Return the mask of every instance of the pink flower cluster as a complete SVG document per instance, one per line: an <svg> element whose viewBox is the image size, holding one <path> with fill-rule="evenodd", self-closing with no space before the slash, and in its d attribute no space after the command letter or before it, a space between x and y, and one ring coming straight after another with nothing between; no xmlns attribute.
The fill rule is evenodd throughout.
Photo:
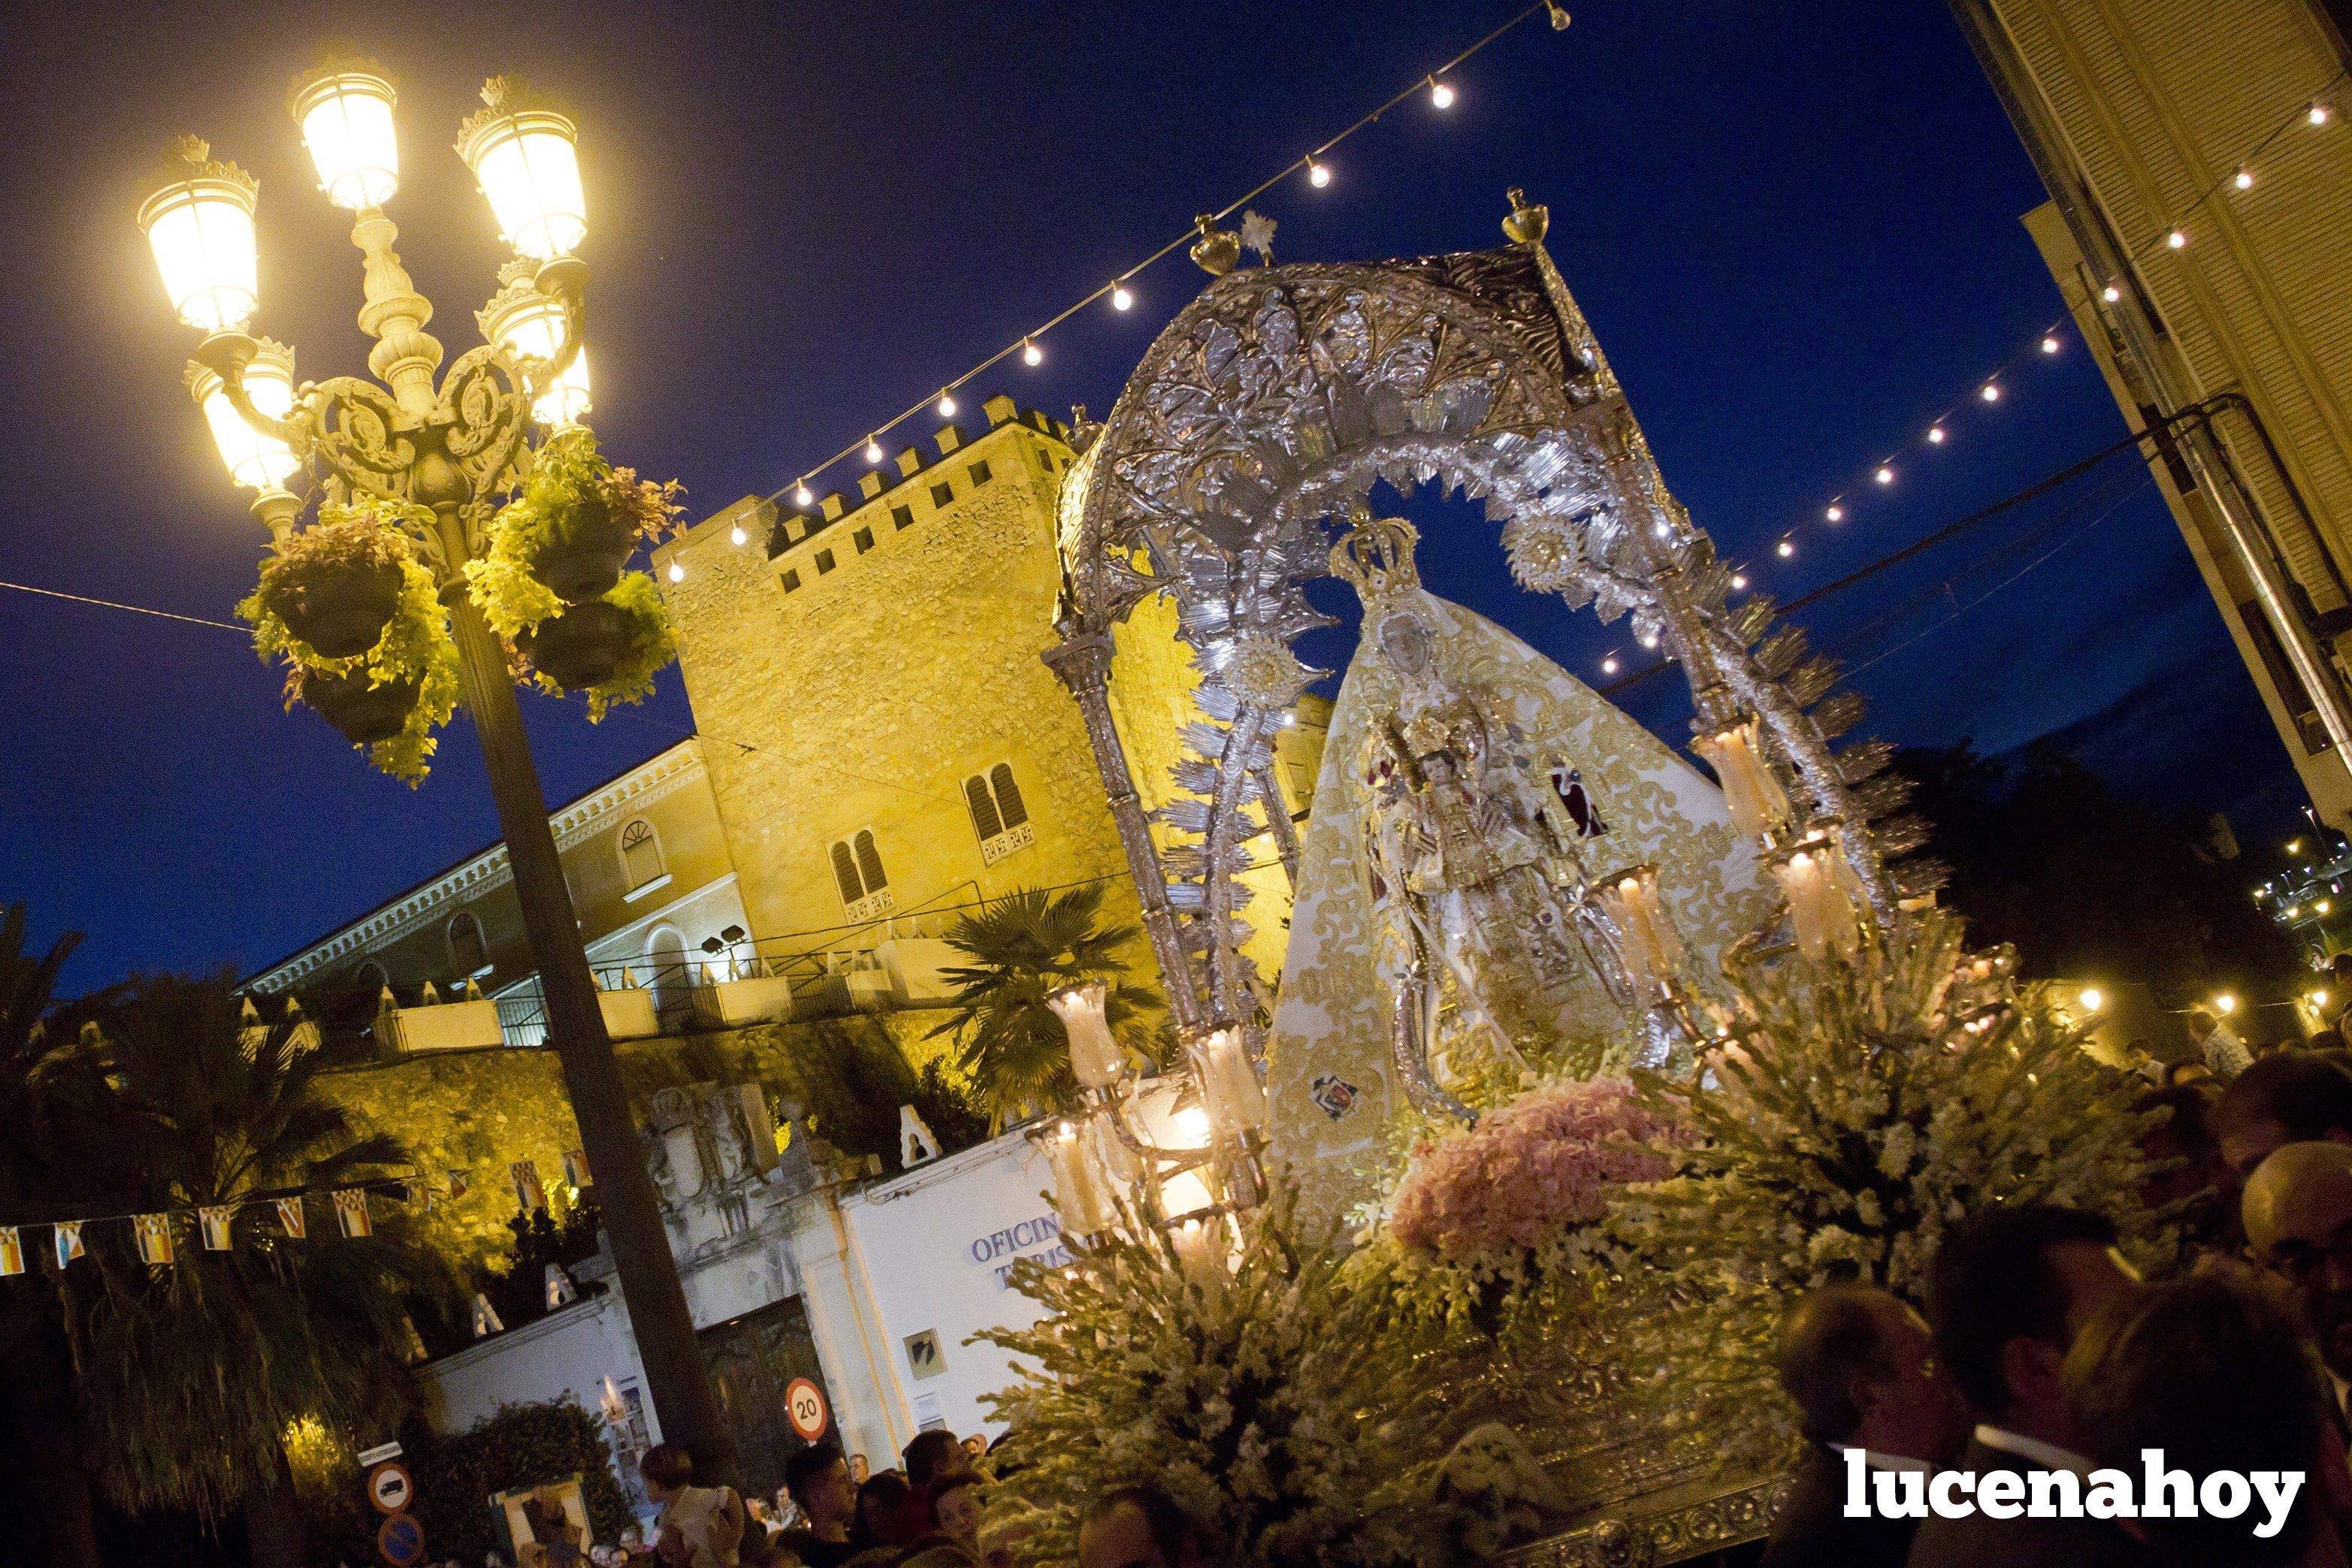
<svg viewBox="0 0 2352 1568"><path fill-rule="evenodd" d="M1690 1143L1686 1130L1643 1107L1622 1079L1598 1079L1540 1086L1480 1120L1476 1126L1421 1145L1394 1195L1390 1225L1400 1243L1455 1261L1535 1248L1564 1227L1591 1223L1605 1214L1612 1186L1670 1176L1670 1162L1642 1145Z"/></svg>

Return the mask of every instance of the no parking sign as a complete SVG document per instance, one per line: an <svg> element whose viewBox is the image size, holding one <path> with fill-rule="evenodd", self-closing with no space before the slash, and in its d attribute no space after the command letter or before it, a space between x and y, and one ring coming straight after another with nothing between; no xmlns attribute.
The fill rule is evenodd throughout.
<svg viewBox="0 0 2352 1568"><path fill-rule="evenodd" d="M411 1568L422 1560L425 1551L424 1534L421 1526L411 1515L396 1513L384 1519L380 1526L377 1540L379 1551L384 1561L397 1568Z"/></svg>

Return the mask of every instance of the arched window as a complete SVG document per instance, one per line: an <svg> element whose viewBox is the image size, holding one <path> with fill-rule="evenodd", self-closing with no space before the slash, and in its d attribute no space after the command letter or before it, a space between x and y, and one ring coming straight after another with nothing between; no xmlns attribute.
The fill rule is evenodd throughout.
<svg viewBox="0 0 2352 1568"><path fill-rule="evenodd" d="M999 762L985 774L968 775L963 785L968 808L980 842L983 862L989 864L1034 841L1025 804L1010 764Z"/></svg>
<svg viewBox="0 0 2352 1568"><path fill-rule="evenodd" d="M628 894L634 895L667 880L666 863L658 838L653 826L647 820L640 818L630 821L621 830L619 848Z"/></svg>
<svg viewBox="0 0 2352 1568"><path fill-rule="evenodd" d="M1022 826L1028 821L1028 813L1009 763L999 763L991 770L990 779L996 799L999 813L1005 828L1009 830Z"/></svg>
<svg viewBox="0 0 2352 1568"><path fill-rule="evenodd" d="M965 779L964 788L968 805L976 832L982 844L999 835L1003 830L1003 823L986 780L977 775Z"/></svg>
<svg viewBox="0 0 2352 1568"><path fill-rule="evenodd" d="M487 972L491 967L481 925L477 916L469 911L458 914L447 925L447 938L454 971L461 981Z"/></svg>
<svg viewBox="0 0 2352 1568"><path fill-rule="evenodd" d="M889 912L893 904L876 838L871 830L861 830L848 839L834 841L829 850L831 863L845 909L853 920L868 919Z"/></svg>

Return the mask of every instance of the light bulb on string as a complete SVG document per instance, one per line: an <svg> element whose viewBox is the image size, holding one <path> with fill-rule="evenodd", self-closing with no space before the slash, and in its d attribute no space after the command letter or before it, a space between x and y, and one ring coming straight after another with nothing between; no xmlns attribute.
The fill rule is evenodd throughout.
<svg viewBox="0 0 2352 1568"><path fill-rule="evenodd" d="M2306 115L2307 122L2314 127L2325 126L2328 121L2332 114L2329 108L2325 102L2315 101L2310 107Z"/></svg>
<svg viewBox="0 0 2352 1568"><path fill-rule="evenodd" d="M793 499L798 507L806 507L813 504L813 495L803 479L796 484Z"/></svg>
<svg viewBox="0 0 2352 1568"><path fill-rule="evenodd" d="M1890 465L1881 465L1874 474L1874 481L1882 486L1889 486L1894 482L1895 473Z"/></svg>
<svg viewBox="0 0 2352 1568"><path fill-rule="evenodd" d="M1600 668L1602 674L1612 675L1617 674L1620 668L1620 662L1615 653L1604 656L1601 662Z"/></svg>
<svg viewBox="0 0 2352 1568"><path fill-rule="evenodd" d="M1114 285L1110 297L1110 302L1114 309L1123 311L1129 309L1133 302L1133 297L1123 282Z"/></svg>
<svg viewBox="0 0 2352 1568"><path fill-rule="evenodd" d="M667 567L667 574L668 580L673 583L682 582L686 574L683 563L674 560Z"/></svg>
<svg viewBox="0 0 2352 1568"><path fill-rule="evenodd" d="M943 391L937 404L937 412L941 418L951 418L957 411L957 404L950 392Z"/></svg>
<svg viewBox="0 0 2352 1568"><path fill-rule="evenodd" d="M864 455L869 465L878 465L883 460L884 453L877 438L870 436L866 445Z"/></svg>
<svg viewBox="0 0 2352 1568"><path fill-rule="evenodd" d="M2241 191L2251 189L2254 183L2254 176L2249 168L2242 166L2235 172L2232 178L2232 183L2235 188Z"/></svg>
<svg viewBox="0 0 2352 1568"><path fill-rule="evenodd" d="M1318 189L1328 187L1332 178L1329 167L1310 155L1307 160L1307 172L1310 184Z"/></svg>
<svg viewBox="0 0 2352 1568"><path fill-rule="evenodd" d="M1926 439L1932 444L1941 444L1947 438L1946 433L1942 426L1938 424L1931 427L1927 434Z"/></svg>
<svg viewBox="0 0 2352 1568"><path fill-rule="evenodd" d="M1845 514L1841 505L1832 504L1826 509L1824 514L1826 520L1832 523L1842 522Z"/></svg>
<svg viewBox="0 0 2352 1568"><path fill-rule="evenodd" d="M1734 572L1730 579L1730 585L1734 591L1745 591L1748 585L1748 580L1744 572Z"/></svg>
<svg viewBox="0 0 2352 1568"><path fill-rule="evenodd" d="M2061 344L2055 334L2043 336L2040 344L2041 351L2046 355L2054 355L2060 351Z"/></svg>
<svg viewBox="0 0 2352 1568"><path fill-rule="evenodd" d="M739 548L748 541L748 533L739 521L730 529L730 542Z"/></svg>
<svg viewBox="0 0 2352 1568"><path fill-rule="evenodd" d="M2175 228L2168 232L2165 239L2168 247L2176 250L2184 248L2188 242L2188 236L2182 229Z"/></svg>
<svg viewBox="0 0 2352 1568"><path fill-rule="evenodd" d="M1643 632L1636 639L1645 650L1655 650L1659 644L1659 635L1654 632Z"/></svg>
<svg viewBox="0 0 2352 1568"><path fill-rule="evenodd" d="M2112 283L2102 288L2102 297L2105 301L2111 304L2119 302L2121 296L2119 287Z"/></svg>
<svg viewBox="0 0 2352 1568"><path fill-rule="evenodd" d="M1792 558L1795 553L1795 547L1792 539L1783 537L1777 544L1775 548L1777 555L1783 559Z"/></svg>
<svg viewBox="0 0 2352 1568"><path fill-rule="evenodd" d="M1999 385L1994 382L1987 382L1982 387L1979 394L1981 400L1989 403L1998 402L2001 394Z"/></svg>
<svg viewBox="0 0 2352 1568"><path fill-rule="evenodd" d="M1032 340L1024 339L1022 348L1023 361L1031 368L1041 364L1043 357L1042 350Z"/></svg>
<svg viewBox="0 0 2352 1568"><path fill-rule="evenodd" d="M1450 84L1437 80L1433 76L1429 78L1432 106L1441 110L1450 109L1455 100L1455 90Z"/></svg>

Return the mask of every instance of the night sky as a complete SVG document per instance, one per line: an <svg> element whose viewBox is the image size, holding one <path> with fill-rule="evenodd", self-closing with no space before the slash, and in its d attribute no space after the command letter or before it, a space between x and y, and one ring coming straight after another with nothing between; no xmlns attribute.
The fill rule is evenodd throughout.
<svg viewBox="0 0 2352 1568"><path fill-rule="evenodd" d="M220 619L249 586L261 542L179 381L195 335L172 319L132 218L168 136L193 129L261 177L262 301L253 329L292 341L306 378L361 369L357 255L309 168L283 95L322 43L341 39L389 65L402 87L402 251L454 359L502 258L488 211L449 146L484 75L518 69L578 110L589 195L593 423L614 458L688 484L693 517L780 486L1312 146L1508 16L1510 4L1196 4L1181 6L692 5L420 7L343 5L154 6L95 22L88 7L16 5L1 24L0 298L0 578ZM1618 370L1678 495L1764 589L1796 596L2117 439L2123 424L2079 341L2021 366L1991 407L1969 395L2062 311L2019 219L2044 193L1939 0L1818 0L1807 6L1601 0L1562 36L1530 23L1452 77L1462 100L1442 116L1416 98L1334 153L1329 189L1290 179L1254 204L1278 222L1277 260L1349 260L1493 246L1511 183L1551 207L1550 248ZM232 632L0 592L0 898L28 901L37 935L86 931L68 989L145 968L255 967L488 842L495 817L462 716L421 791L376 776L315 716L279 712L277 679ZM2069 726L2120 782L2260 831L2294 800L2292 776L2166 510L2126 460L1805 614L1821 643L1848 639L1876 734L2000 751ZM1133 312L1093 307L1051 335L1042 369L1007 365L967 393L1104 413L1152 335L1205 279L1179 255L1138 278ZM1498 619L1588 679L1631 636L1516 591L1478 515L1420 498L1428 585ZM550 799L564 800L671 742L690 722L674 673L655 703L590 727L578 706L525 698ZM1900 481L1827 529L1821 507L1899 451ZM1683 693L1671 676L1627 695L1633 712L1679 741ZM1919 439L1933 415L1958 401L1944 447Z"/></svg>

